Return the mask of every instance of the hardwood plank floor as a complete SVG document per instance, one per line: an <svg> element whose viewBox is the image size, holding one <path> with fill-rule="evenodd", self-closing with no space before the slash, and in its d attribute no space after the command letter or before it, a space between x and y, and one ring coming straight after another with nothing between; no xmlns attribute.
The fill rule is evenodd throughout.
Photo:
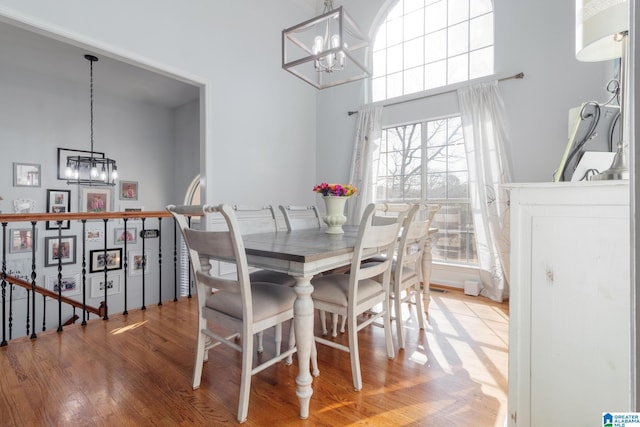
<svg viewBox="0 0 640 427"><path fill-rule="evenodd" d="M130 311L128 315L110 314L110 321L93 320L85 327L68 325L62 333L46 332L33 341L26 338L14 340L0 350L0 425L5 426L203 426L234 425L239 391L240 354L224 346L211 349L209 362L205 364L201 388L194 391L190 387L195 344L196 300L182 299L177 302L166 302L162 307L150 306L144 311ZM247 426L331 426L342 425L409 426L503 426L506 410L508 347L508 305L450 290L444 293L432 292L431 315L426 331L417 330L415 316L407 320L407 348L403 351L396 350L396 359L386 359L383 329L374 325L359 333L364 388L360 392L353 392L348 354L319 344L320 377L314 379L309 420L299 420L295 390L296 365L277 364L253 377ZM265 334L265 352L273 351L273 340Z"/></svg>

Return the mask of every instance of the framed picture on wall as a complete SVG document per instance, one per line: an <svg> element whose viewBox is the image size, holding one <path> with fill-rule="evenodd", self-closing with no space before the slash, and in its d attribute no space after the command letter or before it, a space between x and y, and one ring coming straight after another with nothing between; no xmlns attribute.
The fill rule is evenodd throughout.
<svg viewBox="0 0 640 427"><path fill-rule="evenodd" d="M119 196L120 200L138 200L138 181L119 181Z"/></svg>
<svg viewBox="0 0 640 427"><path fill-rule="evenodd" d="M116 227L114 230L114 244L118 245L122 245L126 241L128 245L137 243L137 239L138 229L137 227L127 227L126 230L122 227Z"/></svg>
<svg viewBox="0 0 640 427"><path fill-rule="evenodd" d="M17 228L10 230L9 251L11 253L16 253L31 252L34 248L36 241L34 237L32 228Z"/></svg>
<svg viewBox="0 0 640 427"><path fill-rule="evenodd" d="M57 275L46 276L47 289L48 288L56 293L60 292L64 296L68 296L77 295L81 293L81 288L80 273L63 273L59 282Z"/></svg>
<svg viewBox="0 0 640 427"><path fill-rule="evenodd" d="M47 189L47 213L63 213L70 212L71 205L70 200L71 190L59 190ZM58 229L57 221L47 221L46 225L46 229ZM70 229L70 221L63 221L60 228L65 229Z"/></svg>
<svg viewBox="0 0 640 427"><path fill-rule="evenodd" d="M80 211L85 212L108 212L112 210L111 206L112 200L112 189L89 187L83 187L81 190L80 207Z"/></svg>
<svg viewBox="0 0 640 427"><path fill-rule="evenodd" d="M76 264L76 236L52 236L50 237L45 237L45 266L57 266L60 259L62 265L69 264Z"/></svg>
<svg viewBox="0 0 640 427"><path fill-rule="evenodd" d="M91 285L90 294L91 298L98 298L104 296L105 290L106 286L107 294L110 295L117 294L121 292L120 287L120 275L109 275L105 283L104 275L99 275L91 278L90 287Z"/></svg>
<svg viewBox="0 0 640 427"><path fill-rule="evenodd" d="M104 232L102 228L98 227L91 227L86 229L85 234L85 238L87 242L102 242L104 237Z"/></svg>
<svg viewBox="0 0 640 427"><path fill-rule="evenodd" d="M129 251L128 268L129 266L129 275L132 276L145 274L149 272L149 268L147 255L143 255L141 251Z"/></svg>
<svg viewBox="0 0 640 427"><path fill-rule="evenodd" d="M112 248L107 250L105 255L105 249L91 250L90 253L90 272L92 273L104 271L106 265L106 270L115 270L122 269L122 248Z"/></svg>
<svg viewBox="0 0 640 427"><path fill-rule="evenodd" d="M22 163L13 162L13 183L14 187L40 187L41 177L40 172L41 174L40 164Z"/></svg>

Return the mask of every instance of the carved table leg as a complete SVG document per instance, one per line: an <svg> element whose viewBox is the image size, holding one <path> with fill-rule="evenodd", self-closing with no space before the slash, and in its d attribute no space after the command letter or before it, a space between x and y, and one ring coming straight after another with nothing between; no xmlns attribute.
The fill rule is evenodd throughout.
<svg viewBox="0 0 640 427"><path fill-rule="evenodd" d="M297 282L295 287L296 297L294 304L294 323L299 371L296 380L297 387L296 394L300 402L300 419L308 419L310 398L313 393L312 386L312 377L310 373L310 362L313 362L314 371L314 375L318 375L313 334L314 322L314 308L311 296L313 288L310 282L311 276L307 277L296 277Z"/></svg>

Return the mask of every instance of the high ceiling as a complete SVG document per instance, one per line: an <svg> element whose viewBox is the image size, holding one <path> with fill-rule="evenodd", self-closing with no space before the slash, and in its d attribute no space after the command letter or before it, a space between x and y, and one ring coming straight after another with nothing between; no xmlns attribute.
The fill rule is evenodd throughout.
<svg viewBox="0 0 640 427"><path fill-rule="evenodd" d="M198 87L165 75L103 55L97 54L86 49L0 21L0 70L7 64L11 64L12 67L32 73L40 72L48 76L87 85L89 65L84 55L89 53L99 57L98 63L94 65L95 83L108 88L110 92L116 95L169 108L175 108L197 99L199 95ZM325 0L288 0L300 3L321 12ZM344 3L344 1L334 0L334 7Z"/></svg>
<svg viewBox="0 0 640 427"><path fill-rule="evenodd" d="M17 27L0 21L0 70L10 64L12 68L31 73L40 73L81 85L88 85L89 63L83 56L88 53L98 56L99 60L94 66L94 80L96 85L109 88L109 92L119 96L168 108L174 108L197 99L199 95L198 87L106 56Z"/></svg>

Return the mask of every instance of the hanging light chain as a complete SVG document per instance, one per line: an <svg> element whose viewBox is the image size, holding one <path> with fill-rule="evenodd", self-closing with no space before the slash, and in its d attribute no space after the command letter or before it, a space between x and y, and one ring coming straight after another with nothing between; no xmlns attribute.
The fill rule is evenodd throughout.
<svg viewBox="0 0 640 427"><path fill-rule="evenodd" d="M90 62L90 142L91 146L88 155L75 155L67 157L67 166L65 172L68 184L77 183L75 184L98 185L106 185L113 186L118 177L117 166L115 160L105 157L103 153L98 157L94 151L94 82L93 63L99 60L95 55L85 54L84 58ZM89 168L89 175L85 176L81 175L81 169L85 170Z"/></svg>
<svg viewBox="0 0 640 427"><path fill-rule="evenodd" d="M94 59L87 56L90 63L90 133L91 153L91 157L93 157L94 149L94 111L93 106L94 96L93 73L93 65Z"/></svg>
<svg viewBox="0 0 640 427"><path fill-rule="evenodd" d="M334 9L333 4L333 0L325 0L324 3L324 9L323 13L329 12L330 11Z"/></svg>

